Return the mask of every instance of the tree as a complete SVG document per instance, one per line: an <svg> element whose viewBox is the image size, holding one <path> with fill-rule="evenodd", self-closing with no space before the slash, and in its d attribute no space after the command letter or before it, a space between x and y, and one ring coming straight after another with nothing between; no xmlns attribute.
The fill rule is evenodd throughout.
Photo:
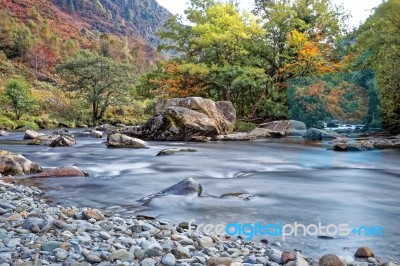
<svg viewBox="0 0 400 266"><path fill-rule="evenodd" d="M16 31L18 27L14 19L10 16L4 11L0 9L0 50L1 50L9 57L11 57L15 55L15 50L14 50L16 35Z"/></svg>
<svg viewBox="0 0 400 266"><path fill-rule="evenodd" d="M397 0L389 0L384 2L376 8L375 12L358 30L355 34L357 42L355 48L357 55L355 66L356 69L373 69L376 73L381 105L384 128L393 133L400 133L400 37L400 2ZM369 56L365 57L366 51Z"/></svg>
<svg viewBox="0 0 400 266"><path fill-rule="evenodd" d="M35 69L35 72L37 76L41 71L46 70L47 70L51 67L56 63L56 58L53 52L48 49L47 47L41 46L35 46L30 52L28 56L28 61L31 67Z"/></svg>
<svg viewBox="0 0 400 266"><path fill-rule="evenodd" d="M102 119L108 107L122 103L125 97L136 80L133 68L126 64L119 63L109 58L92 54L88 52L80 53L77 57L68 60L57 66L56 70L66 82L66 90L75 92L78 97L85 97L87 101L92 107L92 121L95 123Z"/></svg>
<svg viewBox="0 0 400 266"><path fill-rule="evenodd" d="M6 86L6 94L9 100L10 100L11 106L14 111L16 120L20 119L22 115L32 109L34 104L34 100L31 93L31 85L24 80L24 79L20 77L16 77L9 80Z"/></svg>

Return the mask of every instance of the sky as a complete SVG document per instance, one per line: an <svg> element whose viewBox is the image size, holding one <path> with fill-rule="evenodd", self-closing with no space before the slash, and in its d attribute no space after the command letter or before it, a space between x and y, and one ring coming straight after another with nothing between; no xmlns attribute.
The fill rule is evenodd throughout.
<svg viewBox="0 0 400 266"><path fill-rule="evenodd" d="M382 2L382 0L332 0L333 3L337 5L344 5L345 10L349 11L352 16L348 21L348 25L352 28L353 27L357 27L362 22L371 14L371 10ZM185 8L187 0L157 0L159 3L161 5L168 9L171 13L176 14L183 14L183 11ZM251 9L252 4L254 0L240 0L241 7L244 8Z"/></svg>

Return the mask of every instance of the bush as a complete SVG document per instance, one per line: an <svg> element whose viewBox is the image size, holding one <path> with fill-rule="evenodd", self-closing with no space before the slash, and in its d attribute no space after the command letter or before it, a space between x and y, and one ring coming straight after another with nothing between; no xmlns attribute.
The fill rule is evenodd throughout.
<svg viewBox="0 0 400 266"><path fill-rule="evenodd" d="M39 130L40 128L38 124L34 122L30 121L24 121L22 120L17 122L17 127L15 128L20 128L26 126L32 129L33 130Z"/></svg>
<svg viewBox="0 0 400 266"><path fill-rule="evenodd" d="M17 128L17 124L15 122L4 116L0 116L0 128L5 128L10 129L12 130Z"/></svg>

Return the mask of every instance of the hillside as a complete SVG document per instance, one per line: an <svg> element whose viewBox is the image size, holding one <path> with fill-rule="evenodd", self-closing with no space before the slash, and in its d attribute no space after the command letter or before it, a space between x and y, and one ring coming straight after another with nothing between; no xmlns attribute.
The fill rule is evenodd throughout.
<svg viewBox="0 0 400 266"><path fill-rule="evenodd" d="M103 33L121 37L127 37L130 45L140 47L145 53L147 58L151 60L156 60L155 48L160 42L157 33L164 25L170 14L166 9L162 7L154 0L125 0L121 1L117 0L52 0L48 1L44 0L0 0L1 10L5 12L16 20L19 25L27 26L32 29L32 23L34 23L40 28L43 24L48 22L51 33L57 36L62 42L71 39L75 39L79 41L82 48L88 48L92 42L101 37Z"/></svg>

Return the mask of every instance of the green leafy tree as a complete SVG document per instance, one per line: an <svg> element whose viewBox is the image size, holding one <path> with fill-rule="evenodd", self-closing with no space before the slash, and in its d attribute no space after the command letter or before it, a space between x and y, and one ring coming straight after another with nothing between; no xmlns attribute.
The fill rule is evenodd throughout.
<svg viewBox="0 0 400 266"><path fill-rule="evenodd" d="M376 9L374 14L365 22L355 34L357 42L355 48L358 57L355 64L355 68L360 69L371 68L376 72L381 103L382 115L384 128L394 133L400 133L400 38L400 2L397 0L389 0L384 2Z"/></svg>
<svg viewBox="0 0 400 266"><path fill-rule="evenodd" d="M31 93L31 85L22 78L21 77L17 77L9 80L6 86L6 94L13 110L15 115L16 120L19 120L23 114L33 109L34 105L34 99Z"/></svg>
<svg viewBox="0 0 400 266"><path fill-rule="evenodd" d="M136 76L131 66L126 64L119 63L109 58L92 54L87 52L80 54L76 57L68 60L57 66L56 70L66 82L66 89L75 93L77 97L85 98L92 108L92 120L94 124L103 118L108 108L122 103L136 80Z"/></svg>

